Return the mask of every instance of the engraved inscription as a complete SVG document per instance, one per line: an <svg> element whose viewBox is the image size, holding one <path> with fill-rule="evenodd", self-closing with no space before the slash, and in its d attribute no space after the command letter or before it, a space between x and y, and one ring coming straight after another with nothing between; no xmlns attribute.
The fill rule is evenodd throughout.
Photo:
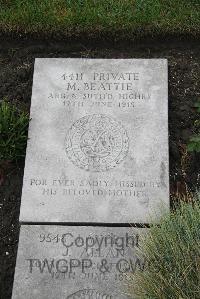
<svg viewBox="0 0 200 299"><path fill-rule="evenodd" d="M74 123L70 129L66 138L66 150L68 158L78 167L88 171L92 171L97 172L106 171L115 167L122 162L128 153L129 141L126 130L122 126L121 124L109 117L105 115L99 114L95 114L86 116L78 120Z"/></svg>
<svg viewBox="0 0 200 299"><path fill-rule="evenodd" d="M95 290L91 289L84 289L86 290L81 290L73 294L68 296L66 299L76 299L80 298L85 299L112 299L113 297L113 296L101 293Z"/></svg>

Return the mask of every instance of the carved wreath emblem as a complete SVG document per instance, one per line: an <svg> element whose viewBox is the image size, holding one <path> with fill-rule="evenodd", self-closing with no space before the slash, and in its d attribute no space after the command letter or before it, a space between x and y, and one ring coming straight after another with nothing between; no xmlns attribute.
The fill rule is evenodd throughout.
<svg viewBox="0 0 200 299"><path fill-rule="evenodd" d="M116 166L121 163L126 156L128 151L129 143L128 137L126 131L120 123L105 115L99 114L94 114L83 117L75 122L69 130L65 141L67 155L70 160L78 167L88 171L92 171L97 172L106 171Z"/></svg>

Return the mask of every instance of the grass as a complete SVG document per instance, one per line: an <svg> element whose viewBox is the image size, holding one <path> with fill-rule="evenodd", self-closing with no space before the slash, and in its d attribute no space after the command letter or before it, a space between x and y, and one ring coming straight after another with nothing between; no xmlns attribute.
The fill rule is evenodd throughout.
<svg viewBox="0 0 200 299"><path fill-rule="evenodd" d="M187 146L187 150L190 152L195 152L200 153L200 101L195 104L195 109L196 107L198 114L199 112L198 118L196 121L195 119L194 126L196 130L196 134L190 138L190 140Z"/></svg>
<svg viewBox="0 0 200 299"><path fill-rule="evenodd" d="M25 156L26 145L27 139L27 132L29 120L29 117L23 112L18 111L16 107L5 101L1 101L0 104L0 163L6 161L16 161L20 159Z"/></svg>
<svg viewBox="0 0 200 299"><path fill-rule="evenodd" d="M131 298L138 299L200 299L200 195L195 204L182 203L180 207L174 212L169 215L164 217L159 226L154 226L150 228L150 233L146 240L143 240L144 246L144 253L149 263L148 270L136 273L131 278L129 288L130 295L132 294Z"/></svg>
<svg viewBox="0 0 200 299"><path fill-rule="evenodd" d="M39 33L54 33L63 34L67 36L79 36L83 34L96 36L110 33L111 35L125 37L150 34L154 35L159 34L188 34L195 35L200 33L200 0L42 0L0 0L0 30L4 32Z"/></svg>

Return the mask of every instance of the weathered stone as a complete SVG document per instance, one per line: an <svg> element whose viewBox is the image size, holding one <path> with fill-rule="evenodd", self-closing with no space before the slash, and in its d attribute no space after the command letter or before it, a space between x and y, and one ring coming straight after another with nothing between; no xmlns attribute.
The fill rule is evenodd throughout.
<svg viewBox="0 0 200 299"><path fill-rule="evenodd" d="M77 222L132 223L149 222L160 217L163 208L169 208L168 176L168 112L167 61L162 59L56 59L36 59L34 74L30 124L23 189L20 221L25 222Z"/></svg>
<svg viewBox="0 0 200 299"><path fill-rule="evenodd" d="M134 279L134 274L138 271L145 271L147 267L147 262L141 252L141 240L148 231L142 228L138 229L134 228L120 227L96 227L64 226L44 225L40 226L34 225L23 225L21 229L17 260L12 299L74 299L79 298L86 299L123 299L128 298L127 293L128 292L127 285L129 279Z"/></svg>

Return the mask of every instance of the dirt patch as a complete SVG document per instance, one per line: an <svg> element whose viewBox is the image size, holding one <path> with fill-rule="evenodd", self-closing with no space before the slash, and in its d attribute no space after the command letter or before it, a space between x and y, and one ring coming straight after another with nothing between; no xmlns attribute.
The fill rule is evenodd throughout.
<svg viewBox="0 0 200 299"><path fill-rule="evenodd" d="M195 132L194 123L199 117L192 105L200 98L200 43L193 41L174 41L170 40L160 41L150 40L143 42L120 42L116 43L102 42L91 42L83 41L79 42L65 41L59 42L54 40L48 41L33 41L29 40L15 41L6 40L0 44L0 99L6 97L11 101L17 103L18 106L28 112L30 107L34 59L37 57L67 57L108 58L167 58L169 63L169 133L170 155L170 178L171 192L185 195L187 188L194 190L200 184L200 176L199 172L200 164L200 154L188 154L185 146L188 141L190 136ZM1 285L0 298L5 299L11 299L12 284L17 246L19 227L18 221L23 171L23 163L16 167L6 170L7 175L3 186L0 187L0 207L1 243L0 248L1 260Z"/></svg>
<svg viewBox="0 0 200 299"><path fill-rule="evenodd" d="M22 162L20 165L7 168L7 173L6 177L0 187L0 299L10 299L11 297L13 277L16 258L19 230L19 224L18 220L20 208L20 203L22 184L24 164Z"/></svg>

